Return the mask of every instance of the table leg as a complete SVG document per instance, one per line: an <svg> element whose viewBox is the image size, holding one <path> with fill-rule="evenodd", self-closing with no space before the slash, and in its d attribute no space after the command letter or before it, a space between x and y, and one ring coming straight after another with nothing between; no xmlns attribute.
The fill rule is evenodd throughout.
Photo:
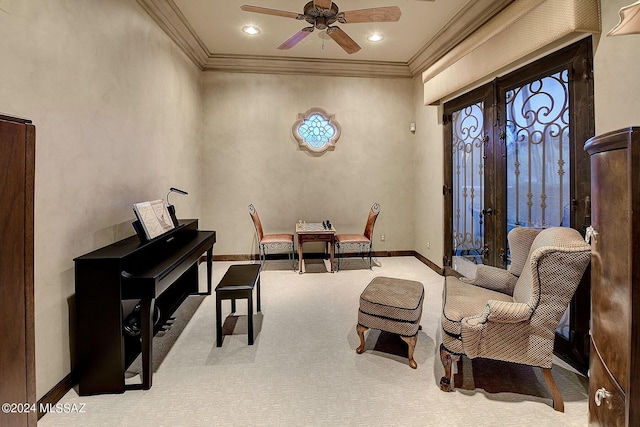
<svg viewBox="0 0 640 427"><path fill-rule="evenodd" d="M299 266L299 274L302 274L303 266L303 247L302 240L299 235L298 242L298 246Z"/></svg>
<svg viewBox="0 0 640 427"><path fill-rule="evenodd" d="M330 263L331 273L334 273L334 246L335 241L333 237L332 236L330 243Z"/></svg>
<svg viewBox="0 0 640 427"><path fill-rule="evenodd" d="M248 319L248 342L249 346L254 344L253 325L253 295L252 290L250 290L247 297L248 305L247 313Z"/></svg>

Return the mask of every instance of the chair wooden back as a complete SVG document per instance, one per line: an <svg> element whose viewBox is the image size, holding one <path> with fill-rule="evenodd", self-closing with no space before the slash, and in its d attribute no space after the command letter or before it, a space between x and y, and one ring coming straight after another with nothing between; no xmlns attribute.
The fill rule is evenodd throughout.
<svg viewBox="0 0 640 427"><path fill-rule="evenodd" d="M249 212L255 228L257 237L258 238L258 242L259 244L262 240L264 236L262 225L257 212L253 204L249 204Z"/></svg>
<svg viewBox="0 0 640 427"><path fill-rule="evenodd" d="M368 217L364 232L363 234L367 239L372 240L374 227L375 223L380 212L380 207L378 203L374 203L371 208Z"/></svg>

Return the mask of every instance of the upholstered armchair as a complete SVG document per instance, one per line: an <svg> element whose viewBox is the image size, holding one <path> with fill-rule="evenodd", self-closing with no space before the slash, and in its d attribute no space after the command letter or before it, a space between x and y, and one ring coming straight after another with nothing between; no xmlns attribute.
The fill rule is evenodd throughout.
<svg viewBox="0 0 640 427"><path fill-rule="evenodd" d="M551 373L555 332L590 260L590 247L576 230L564 227L554 227L542 231L524 228L515 228L508 235L512 262L508 270L479 265L474 279L447 276L443 296L441 359L445 372L440 382L440 388L444 391L452 391L452 363L459 361L462 354L472 358L484 358L516 363L542 368L543 378L552 395L554 409L563 413L564 407L562 396Z"/></svg>

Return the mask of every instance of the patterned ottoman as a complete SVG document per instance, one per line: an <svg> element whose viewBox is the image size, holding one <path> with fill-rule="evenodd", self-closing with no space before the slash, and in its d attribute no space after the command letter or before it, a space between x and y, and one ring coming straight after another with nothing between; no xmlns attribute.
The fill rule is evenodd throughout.
<svg viewBox="0 0 640 427"><path fill-rule="evenodd" d="M361 344L356 350L359 355L364 352L365 344L364 333L367 329L372 328L399 335L408 345L408 353L409 365L416 370L417 364L413 358L414 349L417 341L417 333L420 327L424 295L424 289L422 283L414 281L385 277L375 277L367 286L360 296L360 305L358 313L358 324L356 328Z"/></svg>

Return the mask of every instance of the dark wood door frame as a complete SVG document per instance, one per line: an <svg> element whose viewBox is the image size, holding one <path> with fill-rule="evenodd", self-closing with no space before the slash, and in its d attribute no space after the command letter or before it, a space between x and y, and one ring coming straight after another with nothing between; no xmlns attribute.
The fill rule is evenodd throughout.
<svg viewBox="0 0 640 427"><path fill-rule="evenodd" d="M0 349L0 396L3 404L32 405L36 406L35 371L34 296L34 190L35 168L35 129L30 120L11 117L0 114L0 176L2 176L2 185L0 189L1 218L0 237L3 243L0 250L0 310L3 314L0 336L3 340ZM38 412L30 410L2 414L2 425L7 427L22 426L36 426Z"/></svg>

